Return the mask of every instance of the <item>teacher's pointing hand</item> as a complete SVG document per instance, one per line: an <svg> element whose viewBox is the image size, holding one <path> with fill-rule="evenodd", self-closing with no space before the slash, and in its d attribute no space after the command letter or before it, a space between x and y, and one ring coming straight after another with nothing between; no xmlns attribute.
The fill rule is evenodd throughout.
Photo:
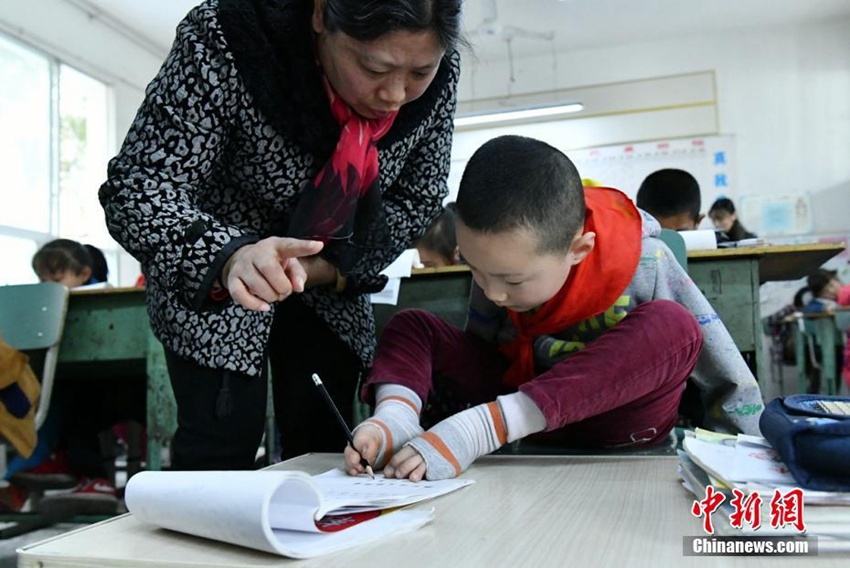
<svg viewBox="0 0 850 568"><path fill-rule="evenodd" d="M250 310L270 311L270 303L284 300L293 292L302 292L307 278L306 270L297 259L317 254L323 247L323 242L279 237L270 237L238 249L227 262L222 272L222 281L236 303Z"/></svg>

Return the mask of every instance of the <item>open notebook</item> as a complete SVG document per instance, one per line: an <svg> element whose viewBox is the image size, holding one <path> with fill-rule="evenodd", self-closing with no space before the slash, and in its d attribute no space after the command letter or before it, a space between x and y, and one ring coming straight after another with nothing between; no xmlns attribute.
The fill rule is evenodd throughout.
<svg viewBox="0 0 850 568"><path fill-rule="evenodd" d="M416 529L433 519L433 509L395 510L451 492L475 482L464 479L414 482L385 478L380 474L373 480L367 476L352 477L337 469L315 477L298 471L259 471L141 472L132 477L126 486L125 499L128 510L139 520L168 529L295 558L308 558L385 538L391 535Z"/></svg>

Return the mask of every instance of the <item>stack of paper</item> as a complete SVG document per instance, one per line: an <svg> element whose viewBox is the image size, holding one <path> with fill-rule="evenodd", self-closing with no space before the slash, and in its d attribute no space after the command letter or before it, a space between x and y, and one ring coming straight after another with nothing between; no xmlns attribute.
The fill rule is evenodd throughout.
<svg viewBox="0 0 850 568"><path fill-rule="evenodd" d="M782 496L799 487L777 454L763 438L745 435L731 436L698 429L694 434L688 434L683 442L684 451L679 453L679 471L684 486L700 500L705 499L707 486L712 486L715 490L724 494L725 499L712 516L713 525L718 534L726 536L771 536L800 534L794 526L770 527L770 502L777 489ZM838 548L850 550L850 493L825 492L802 489L803 501L803 519L807 535L817 535L820 549ZM732 527L730 521L734 508L732 504L733 489L739 489L746 497L756 492L761 498L761 526L754 530L745 523L740 528Z"/></svg>
<svg viewBox="0 0 850 568"><path fill-rule="evenodd" d="M199 471L175 472L149 471L141 472L131 478L124 494L129 512L142 521L168 529L296 558L306 558L341 550L419 528L433 519L433 509L394 510L454 491L475 482L465 479L413 482L376 476L374 480L366 476L352 477L337 469L314 477L298 471L263 470L259 471Z"/></svg>

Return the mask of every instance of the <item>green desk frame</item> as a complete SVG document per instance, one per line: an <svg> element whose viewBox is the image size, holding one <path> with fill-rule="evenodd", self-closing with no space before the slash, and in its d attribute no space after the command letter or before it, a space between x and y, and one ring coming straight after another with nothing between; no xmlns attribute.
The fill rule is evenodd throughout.
<svg viewBox="0 0 850 568"><path fill-rule="evenodd" d="M176 406L167 371L162 345L152 334L145 306L144 290L135 288L77 291L71 293L63 339L59 351L57 379L61 380L63 376L82 376L94 379L113 379L117 377L143 374L147 376L147 468L153 470L161 469L161 452L169 443L176 428Z"/></svg>
<svg viewBox="0 0 850 568"><path fill-rule="evenodd" d="M796 314L794 332L799 389L801 393L807 392L808 382L807 371L807 359L814 356L807 347L806 343L811 339L813 347L820 347L821 357L817 363L821 369L821 387L826 395L836 395L839 389L841 369L838 368L838 359L834 355L834 349L839 348L843 351L843 347L846 341L850 340L845 335L850 325L850 309L845 308L833 313Z"/></svg>

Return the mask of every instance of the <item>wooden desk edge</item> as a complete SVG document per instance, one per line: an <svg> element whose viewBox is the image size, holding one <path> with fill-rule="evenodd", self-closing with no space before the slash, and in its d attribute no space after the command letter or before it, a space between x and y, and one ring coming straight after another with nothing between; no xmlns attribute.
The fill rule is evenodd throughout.
<svg viewBox="0 0 850 568"><path fill-rule="evenodd" d="M114 287L90 289L70 289L70 296L107 295L114 294L119 294L140 293L144 294L146 288L142 287L129 286L131 287Z"/></svg>
<svg viewBox="0 0 850 568"><path fill-rule="evenodd" d="M844 243L806 243L808 244L770 245L766 245L746 247L726 248L699 250L694 250L688 251L688 258L716 258L739 257L762 256L769 254L776 254L802 252L822 251L827 252L832 251L836 254L845 249Z"/></svg>

